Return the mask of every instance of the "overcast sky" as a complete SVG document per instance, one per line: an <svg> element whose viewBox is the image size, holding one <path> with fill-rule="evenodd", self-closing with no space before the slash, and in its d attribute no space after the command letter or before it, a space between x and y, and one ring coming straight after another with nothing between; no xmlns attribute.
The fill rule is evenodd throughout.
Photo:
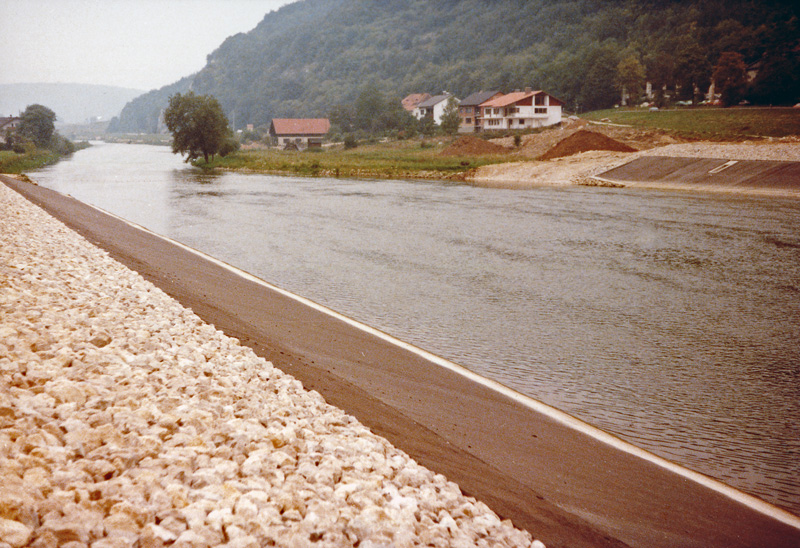
<svg viewBox="0 0 800 548"><path fill-rule="evenodd" d="M205 64L206 56L216 49L228 36L251 30L263 19L263 15L295 0L0 0L0 83L81 83L111 85L144 90L155 89L174 82L201 69Z"/></svg>

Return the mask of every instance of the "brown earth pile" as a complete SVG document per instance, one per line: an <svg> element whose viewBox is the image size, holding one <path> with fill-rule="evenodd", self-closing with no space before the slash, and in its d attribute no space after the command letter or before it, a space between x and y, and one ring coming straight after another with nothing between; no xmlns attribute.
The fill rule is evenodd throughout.
<svg viewBox="0 0 800 548"><path fill-rule="evenodd" d="M589 126L592 132L599 133L628 145L638 150L644 150L672 144L681 141L667 133L656 130L598 124L590 124L586 120L566 118L559 126L548 128L538 132L522 136L522 144L513 154L525 159L537 159L560 141ZM509 147L513 147L513 137L497 139L491 141Z"/></svg>
<svg viewBox="0 0 800 548"><path fill-rule="evenodd" d="M620 152L637 152L635 148L600 133L584 130L580 130L562 140L538 158L541 160L546 160L573 155L582 152L594 150L604 150Z"/></svg>
<svg viewBox="0 0 800 548"><path fill-rule="evenodd" d="M472 136L462 136L455 141L441 152L441 155L448 156L463 156L489 154L504 154L510 152L509 148Z"/></svg>

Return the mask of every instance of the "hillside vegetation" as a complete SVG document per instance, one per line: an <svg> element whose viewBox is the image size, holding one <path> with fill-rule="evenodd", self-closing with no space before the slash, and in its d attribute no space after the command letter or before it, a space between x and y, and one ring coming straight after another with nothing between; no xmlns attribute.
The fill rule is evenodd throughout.
<svg viewBox="0 0 800 548"><path fill-rule="evenodd" d="M565 101L568 110L580 112L609 107L618 102L622 85L637 94L647 79L659 90L665 85L673 97L696 100L695 87L706 88L723 52L736 52L743 64L757 64L758 74L744 92L753 101L789 105L800 96L800 79L798 7L794 1L738 0L493 0L302 0L267 15L253 31L230 37L208 57L207 66L194 76L136 99L125 108L111 131L153 131L170 94L188 90L217 97L237 129L249 124L264 126L274 117L326 117L335 107L352 103L366 86L376 86L386 98L398 99L409 93L450 91L460 97L481 89L508 91L527 86L543 89Z"/></svg>

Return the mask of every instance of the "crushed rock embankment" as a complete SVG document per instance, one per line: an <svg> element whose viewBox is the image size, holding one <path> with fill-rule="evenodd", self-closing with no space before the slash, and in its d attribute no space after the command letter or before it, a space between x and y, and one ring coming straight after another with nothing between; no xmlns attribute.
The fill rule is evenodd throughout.
<svg viewBox="0 0 800 548"><path fill-rule="evenodd" d="M463 495L455 484L422 466L356 421L215 328L0 183L0 546L95 548L135 547L380 546L542 546L528 534L499 519L486 505Z"/></svg>

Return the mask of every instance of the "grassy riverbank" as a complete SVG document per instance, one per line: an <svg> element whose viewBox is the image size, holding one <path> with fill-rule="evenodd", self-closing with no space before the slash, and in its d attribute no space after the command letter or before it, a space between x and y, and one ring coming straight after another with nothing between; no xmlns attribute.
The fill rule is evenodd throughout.
<svg viewBox="0 0 800 548"><path fill-rule="evenodd" d="M614 109L590 112L580 116L585 119L597 121L608 119L613 123L627 125L643 129L655 129L669 132L684 138L709 140L736 141L755 138L800 136L800 108L766 108L750 107L746 108L693 108L653 111Z"/></svg>
<svg viewBox="0 0 800 548"><path fill-rule="evenodd" d="M240 151L223 158L218 157L207 166L212 168L269 173L294 174L308 176L399 178L456 178L465 171L484 165L507 161L509 157L502 155L445 156L440 152L455 139L448 137L425 142L415 141L395 141L360 146L346 151L340 146L327 147L321 150L311 151L254 150ZM207 165L200 162L201 168Z"/></svg>
<svg viewBox="0 0 800 548"><path fill-rule="evenodd" d="M0 150L0 173L11 174L19 174L29 170L37 169L54 164L76 151L91 146L86 142L80 142L74 143L61 138L61 148L55 150L48 148L39 148L31 147L25 152L19 153L9 150Z"/></svg>
<svg viewBox="0 0 800 548"><path fill-rule="evenodd" d="M17 174L30 170L36 169L57 163L63 156L59 153L44 149L40 149L32 152L22 153L17 153L10 151L0 151L0 173Z"/></svg>

